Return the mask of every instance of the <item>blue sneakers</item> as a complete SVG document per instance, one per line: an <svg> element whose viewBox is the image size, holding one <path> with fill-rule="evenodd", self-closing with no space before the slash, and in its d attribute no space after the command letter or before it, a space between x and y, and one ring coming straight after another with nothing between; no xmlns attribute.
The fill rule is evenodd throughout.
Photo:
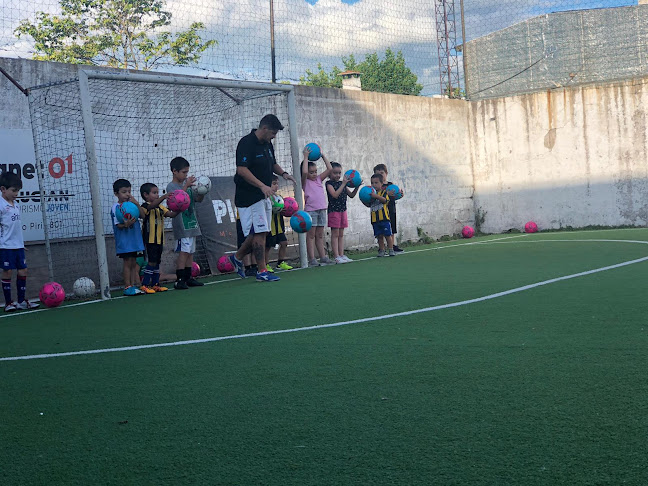
<svg viewBox="0 0 648 486"><path fill-rule="evenodd" d="M133 296L141 294L143 292L141 292L134 286L129 286L123 291L123 295L128 296Z"/></svg>
<svg viewBox="0 0 648 486"><path fill-rule="evenodd" d="M279 281L280 279L281 278L267 271L261 273L257 272L256 277L257 281Z"/></svg>
<svg viewBox="0 0 648 486"><path fill-rule="evenodd" d="M244 267L243 262L236 259L235 255L231 255L227 257L234 267L238 275L242 278L246 278L245 270Z"/></svg>

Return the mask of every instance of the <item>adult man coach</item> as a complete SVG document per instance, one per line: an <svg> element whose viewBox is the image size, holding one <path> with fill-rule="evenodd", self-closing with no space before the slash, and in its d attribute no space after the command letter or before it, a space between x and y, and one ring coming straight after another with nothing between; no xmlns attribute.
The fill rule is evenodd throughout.
<svg viewBox="0 0 648 486"><path fill-rule="evenodd" d="M276 115L268 114L261 119L258 129L254 129L239 141L236 152L236 172L234 180L236 186L235 201L244 235L246 239L235 255L229 257L241 279L246 277L242 260L249 252L254 254L258 267L256 278L259 281L279 281L279 277L267 271L265 261L265 245L266 235L270 230L272 207L269 197L273 194L271 187L273 173L295 183L295 179L278 165L275 159L272 141L283 127Z"/></svg>

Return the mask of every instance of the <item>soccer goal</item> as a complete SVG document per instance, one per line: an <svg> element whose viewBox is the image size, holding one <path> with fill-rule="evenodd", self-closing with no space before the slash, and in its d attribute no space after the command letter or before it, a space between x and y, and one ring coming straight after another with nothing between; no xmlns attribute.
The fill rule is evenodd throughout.
<svg viewBox="0 0 648 486"><path fill-rule="evenodd" d="M140 186L146 182L155 183L162 195L173 176L168 165L173 157L182 156L191 163L190 174L210 176L212 183L211 192L195 207L203 236L198 238L195 258L203 275L216 274L217 259L236 250L236 211L234 200L235 151L239 139L254 129L265 114L274 113L286 127L274 141L277 162L300 182L294 91L293 86L169 75L122 73L109 71L80 69L78 79L30 88L29 100L38 176L38 200L42 225L42 238L47 256L49 277L63 285L69 293L75 280L86 276L97 282L102 298L110 298L110 288L122 284L122 262L116 257L110 209L116 201L112 187L114 180L122 178L130 181L133 195L141 204ZM289 223L286 229L292 258L299 258L302 266L307 265L304 235L292 234ZM168 220L162 270L172 267L174 241ZM303 208L301 184L294 187L280 178L280 195L294 197Z"/></svg>

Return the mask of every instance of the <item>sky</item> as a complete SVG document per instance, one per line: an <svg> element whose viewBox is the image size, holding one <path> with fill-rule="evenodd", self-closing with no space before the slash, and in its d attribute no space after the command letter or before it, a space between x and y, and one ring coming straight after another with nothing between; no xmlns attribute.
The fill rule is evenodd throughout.
<svg viewBox="0 0 648 486"><path fill-rule="evenodd" d="M396 51L402 50L408 65L418 76L424 87L423 94L439 93L437 41L434 2L429 0L273 0L275 13L275 48L278 79L297 82L306 69L316 70L319 61L328 70L334 65L342 67L341 58L353 53L359 61L365 54L376 52L380 55L389 47ZM172 28L185 29L192 21L199 20L206 24L205 38L216 39L219 43L203 55L199 66L186 72L196 73L198 68L213 71L219 76L252 80L269 80L271 75L269 13L269 0L167 0L167 7L173 14ZM465 0L466 38L470 40L534 16L555 11L635 5L637 0ZM15 39L13 32L21 18L34 18L36 11L58 12L58 0L41 0L37 3L14 0L0 0L0 56L31 58L29 41ZM457 23L457 43L461 43L459 0L455 0Z"/></svg>

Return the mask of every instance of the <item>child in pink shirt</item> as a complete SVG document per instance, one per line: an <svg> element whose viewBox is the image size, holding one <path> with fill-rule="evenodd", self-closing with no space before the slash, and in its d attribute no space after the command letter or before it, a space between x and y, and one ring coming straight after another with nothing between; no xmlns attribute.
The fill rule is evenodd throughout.
<svg viewBox="0 0 648 486"><path fill-rule="evenodd" d="M307 235L307 249L309 266L329 265L334 263L328 257L325 251L323 239L324 233L324 228L327 223L327 214L328 202L324 191L323 182L328 177L332 169L330 162L322 152L321 156L326 165L326 170L318 175L317 170L317 166L314 162L307 160L311 150L307 147L303 151L304 157L302 164L302 183L304 194L305 205L304 209L308 212L312 220L312 226ZM315 248L320 258L319 264L315 258Z"/></svg>

